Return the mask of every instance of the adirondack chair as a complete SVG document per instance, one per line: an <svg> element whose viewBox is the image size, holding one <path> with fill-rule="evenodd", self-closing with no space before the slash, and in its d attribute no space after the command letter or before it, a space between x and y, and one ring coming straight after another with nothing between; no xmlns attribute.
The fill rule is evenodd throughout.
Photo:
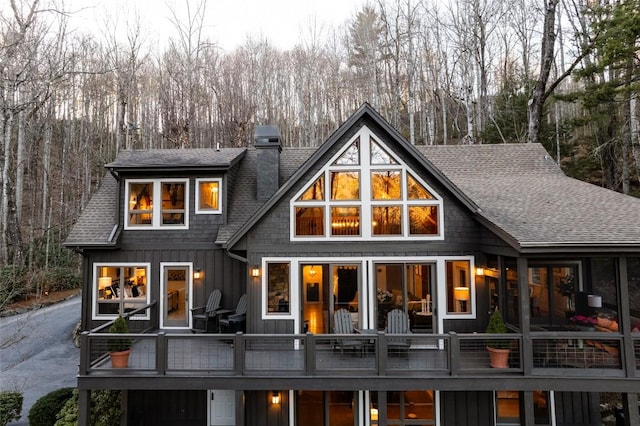
<svg viewBox="0 0 640 426"><path fill-rule="evenodd" d="M216 289L210 294L206 305L194 308L191 309L192 319L192 332L209 332L209 323L211 319L215 319L220 309L220 306L222 295L220 290Z"/></svg>
<svg viewBox="0 0 640 426"><path fill-rule="evenodd" d="M218 322L219 326L219 332L228 331L244 331L244 326L246 319L247 305L248 303L246 294L243 294L239 300L237 305L235 311L229 310L225 310L219 311L219 318Z"/></svg>
<svg viewBox="0 0 640 426"><path fill-rule="evenodd" d="M401 338L391 337L394 335L403 335L410 334L408 317L404 311L400 309L394 309L387 314L387 326L386 330L387 338L387 345L390 353L404 353L407 357L410 344L410 340L407 338Z"/></svg>
<svg viewBox="0 0 640 426"><path fill-rule="evenodd" d="M338 309L334 314L334 333L337 334L344 335L353 334L354 331L351 314L345 309ZM350 349L359 350L362 357L364 350L364 340L352 339L345 337L335 338L335 344L340 347L342 357L345 349Z"/></svg>

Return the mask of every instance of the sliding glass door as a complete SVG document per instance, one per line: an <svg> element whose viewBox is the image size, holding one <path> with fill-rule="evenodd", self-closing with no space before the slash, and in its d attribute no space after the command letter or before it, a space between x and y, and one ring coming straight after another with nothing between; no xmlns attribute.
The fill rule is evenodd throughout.
<svg viewBox="0 0 640 426"><path fill-rule="evenodd" d="M374 263L376 292L375 301L376 328L380 330L385 329L387 314L394 309L400 309L406 313L409 319L411 332L430 333L434 332L435 316L434 302L436 298L435 264L429 263Z"/></svg>

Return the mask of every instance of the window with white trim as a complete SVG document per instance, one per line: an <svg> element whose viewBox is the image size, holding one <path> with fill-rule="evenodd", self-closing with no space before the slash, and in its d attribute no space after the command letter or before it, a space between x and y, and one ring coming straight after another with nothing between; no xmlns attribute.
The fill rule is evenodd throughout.
<svg viewBox="0 0 640 426"><path fill-rule="evenodd" d="M141 179L128 179L126 183L125 199L127 200L124 207L125 211L125 229L133 230L138 229L165 229L169 228L176 229L188 229L188 179L165 179L161 180Z"/></svg>
<svg viewBox="0 0 640 426"><path fill-rule="evenodd" d="M266 262L267 283L265 303L267 303L266 312L271 315L289 315L291 312L291 291L290 262Z"/></svg>
<svg viewBox="0 0 640 426"><path fill-rule="evenodd" d="M149 303L149 263L140 263L107 263L94 265L94 281L93 285L94 293L94 318L109 317L115 317L120 313L129 312L143 307Z"/></svg>
<svg viewBox="0 0 640 426"><path fill-rule="evenodd" d="M222 178L201 178L196 180L196 214L221 214L222 210L221 206L222 188Z"/></svg>
<svg viewBox="0 0 640 426"><path fill-rule="evenodd" d="M292 239L316 240L323 239L351 239L355 237L374 239L410 238L439 240L443 239L442 199L415 173L389 150L387 146L364 126L311 182L291 199L292 230Z"/></svg>

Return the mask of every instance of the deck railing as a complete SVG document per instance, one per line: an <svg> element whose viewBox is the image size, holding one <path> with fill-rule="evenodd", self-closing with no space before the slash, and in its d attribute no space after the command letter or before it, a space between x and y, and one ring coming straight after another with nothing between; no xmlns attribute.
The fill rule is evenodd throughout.
<svg viewBox="0 0 640 426"><path fill-rule="evenodd" d="M422 334L390 335L380 332L376 334L324 335L304 334L179 334L160 331L152 333L133 333L125 336L135 340L126 375L145 374L170 375L254 376L285 375L298 376L376 376L404 375L416 377L510 374L536 374L553 371L564 374L568 370L575 375L588 369L596 369L609 377L638 377L640 369L640 336L633 338L635 365L625 369L623 335L608 333L605 338L599 332L536 332L530 334L529 350L525 353L522 334L513 333L497 335L477 334ZM80 365L80 375L104 374L117 371L111 367L107 351L108 340L124 337L106 333L102 332L85 332L81 336L83 350ZM491 368L486 344L503 340L510 349L507 368Z"/></svg>

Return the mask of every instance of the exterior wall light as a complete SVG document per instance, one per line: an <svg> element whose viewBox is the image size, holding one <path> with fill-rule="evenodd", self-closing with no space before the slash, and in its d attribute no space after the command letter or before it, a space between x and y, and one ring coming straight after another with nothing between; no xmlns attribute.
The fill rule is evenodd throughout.
<svg viewBox="0 0 640 426"><path fill-rule="evenodd" d="M479 268L476 268L476 275L479 276L483 276L485 275L484 270L485 269L481 267L477 267Z"/></svg>
<svg viewBox="0 0 640 426"><path fill-rule="evenodd" d="M254 277L259 277L260 275L260 267L258 266L253 266L251 269L251 276Z"/></svg>
<svg viewBox="0 0 640 426"><path fill-rule="evenodd" d="M198 280L200 279L202 275L201 273L201 269L199 268L194 271L193 276L194 280Z"/></svg>
<svg viewBox="0 0 640 426"><path fill-rule="evenodd" d="M279 392L275 391L273 391L271 399L271 403L274 405L276 405L280 403L280 396Z"/></svg>

